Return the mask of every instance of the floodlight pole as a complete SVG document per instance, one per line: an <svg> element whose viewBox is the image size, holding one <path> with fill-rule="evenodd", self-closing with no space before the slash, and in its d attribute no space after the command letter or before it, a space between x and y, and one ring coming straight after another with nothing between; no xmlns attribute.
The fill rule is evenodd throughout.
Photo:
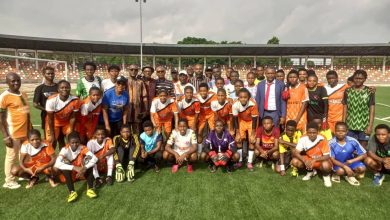
<svg viewBox="0 0 390 220"><path fill-rule="evenodd" d="M142 19L142 2L145 3L146 3L146 0L135 0L135 2L139 2L140 19L140 68L144 67L143 66L143 36Z"/></svg>

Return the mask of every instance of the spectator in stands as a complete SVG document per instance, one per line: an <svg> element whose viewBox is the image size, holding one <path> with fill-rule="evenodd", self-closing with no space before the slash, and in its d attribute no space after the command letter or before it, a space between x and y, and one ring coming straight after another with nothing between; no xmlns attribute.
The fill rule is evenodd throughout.
<svg viewBox="0 0 390 220"><path fill-rule="evenodd" d="M256 99L257 87L255 84L256 74L253 72L249 72L246 77L247 81L245 82L244 86L251 94L251 98Z"/></svg>
<svg viewBox="0 0 390 220"><path fill-rule="evenodd" d="M129 106L128 117L128 121L132 128L132 132L140 133L141 120L144 116L145 110L143 113L141 109L147 109L148 105L148 96L146 88L144 82L140 79L136 79L139 69L137 64L130 65L130 69L128 81ZM133 139L138 140L138 136L136 135Z"/></svg>
<svg viewBox="0 0 390 220"><path fill-rule="evenodd" d="M203 71L203 65L199 64L196 64L195 67L195 77L189 82L195 87L196 91L199 91L199 85L202 83L209 83L209 79L208 78L204 76Z"/></svg>
<svg viewBox="0 0 390 220"><path fill-rule="evenodd" d="M194 71L192 66L190 65L186 67L186 71L188 75L188 77L189 83L194 77Z"/></svg>
<svg viewBox="0 0 390 220"><path fill-rule="evenodd" d="M161 66L158 66L156 69L157 76L158 78L156 81L156 88L157 92L161 90L165 90L168 94L168 96L173 97L175 97L174 91L174 87L173 83L165 78L166 72L166 71L165 67Z"/></svg>
<svg viewBox="0 0 390 220"><path fill-rule="evenodd" d="M284 82L285 82L285 73L283 69L280 69L276 71L276 79L281 81Z"/></svg>
<svg viewBox="0 0 390 220"><path fill-rule="evenodd" d="M276 75L276 69L268 67L265 71L266 80L261 81L258 85L256 97L256 101L259 108L259 113L260 119L268 115L272 117L274 122L275 126L285 123L286 111L286 101L282 98L282 94L285 86L283 82L275 79Z"/></svg>
<svg viewBox="0 0 390 220"><path fill-rule="evenodd" d="M184 89L188 86L192 87L193 89L193 93L196 93L195 87L190 83L188 81L188 75L186 71L184 70L183 70L179 72L179 82L178 82L174 84L175 88L175 94L178 101L185 93Z"/></svg>
<svg viewBox="0 0 390 220"><path fill-rule="evenodd" d="M102 79L98 76L94 76L96 69L97 68L95 63L88 61L84 63L83 67L85 74L85 76L79 79L77 83L76 94L81 100L85 99L89 95L89 91L91 87L96 87L101 88Z"/></svg>
<svg viewBox="0 0 390 220"><path fill-rule="evenodd" d="M231 81L230 80L231 73L235 70L231 67L228 67L226 70L226 76L227 80Z"/></svg>
<svg viewBox="0 0 390 220"><path fill-rule="evenodd" d="M171 70L171 75L173 85L174 84L179 82L178 74L178 70L174 68L174 69Z"/></svg>
<svg viewBox="0 0 390 220"><path fill-rule="evenodd" d="M55 71L53 67L49 66L47 66L43 68L42 73L44 80L44 82L35 89L34 94L33 102L33 106L38 109L41 110L41 126L44 132L45 132L46 112L45 108L48 97L56 93L57 93L57 83L54 82L55 75Z"/></svg>
<svg viewBox="0 0 390 220"><path fill-rule="evenodd" d="M265 79L264 74L264 67L262 66L257 66L256 69L256 77L255 84L258 85L261 81Z"/></svg>
<svg viewBox="0 0 390 220"><path fill-rule="evenodd" d="M208 81L209 84L212 80L213 78L213 68L211 66L207 66L209 67L206 67L205 71L205 75ZM209 86L210 88L210 83Z"/></svg>
<svg viewBox="0 0 390 220"><path fill-rule="evenodd" d="M119 74L121 69L120 68L118 65L111 65L110 67L109 65L108 71L110 78L106 79L103 80L101 84L103 92L104 92L111 88L115 87L116 81L117 78Z"/></svg>
<svg viewBox="0 0 390 220"><path fill-rule="evenodd" d="M234 86L236 81L239 79L239 73L237 71L233 71L232 73L231 71L230 77L229 84L226 85L225 88L228 94L229 94L229 98L236 98L235 90L235 86Z"/></svg>
<svg viewBox="0 0 390 220"><path fill-rule="evenodd" d="M308 72L305 68L301 68L298 70L299 78L300 83L305 84L306 84L306 81L308 76Z"/></svg>
<svg viewBox="0 0 390 220"><path fill-rule="evenodd" d="M4 188L15 189L20 187L11 172L12 166L18 162L20 148L22 144L27 138L28 133L31 128L30 117L30 110L28 102L27 94L19 90L21 86L21 79L18 74L11 72L6 75L6 82L8 85L8 90L4 91L0 96L0 127L4 143L6 147L4 173L5 171L5 182L3 186Z"/></svg>

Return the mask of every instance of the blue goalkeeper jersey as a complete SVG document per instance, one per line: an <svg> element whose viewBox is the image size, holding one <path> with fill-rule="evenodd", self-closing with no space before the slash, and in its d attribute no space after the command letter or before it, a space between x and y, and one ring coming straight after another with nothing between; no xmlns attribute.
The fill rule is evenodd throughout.
<svg viewBox="0 0 390 220"><path fill-rule="evenodd" d="M359 156L366 153L366 151L360 144L357 140L351 137L347 136L344 145L342 145L338 143L336 137L332 138L329 142L330 150L331 150L330 155L332 157L338 161L342 162L340 163L345 163L346 161L354 158L354 151Z"/></svg>

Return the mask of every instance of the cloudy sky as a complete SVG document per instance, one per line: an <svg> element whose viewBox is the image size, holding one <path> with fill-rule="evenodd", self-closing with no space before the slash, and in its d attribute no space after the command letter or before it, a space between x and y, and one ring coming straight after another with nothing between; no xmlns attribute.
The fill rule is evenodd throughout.
<svg viewBox="0 0 390 220"><path fill-rule="evenodd" d="M202 37L216 41L241 41L247 43L265 43L274 35L279 37L282 43L385 43L390 42L390 0L384 0L240 0L148 0L143 6L144 42L151 43L174 43L187 36ZM0 0L0 33L18 35L57 38L123 42L139 42L139 4L132 0L17 0Z"/></svg>

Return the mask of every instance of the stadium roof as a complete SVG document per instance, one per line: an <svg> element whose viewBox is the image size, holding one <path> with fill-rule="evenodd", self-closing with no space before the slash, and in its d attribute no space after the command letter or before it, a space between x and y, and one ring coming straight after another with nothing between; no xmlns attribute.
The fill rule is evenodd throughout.
<svg viewBox="0 0 390 220"><path fill-rule="evenodd" d="M295 55L336 56L390 56L390 44L297 44L283 44L277 45L255 44L243 44L239 45L223 44L214 45L206 44L197 45L183 44L167 44L145 43L143 49L144 55L157 55L192 56L196 55L203 56L287 56ZM125 43L115 42L93 41L75 40L46 38L6 35L0 34L0 48L26 49L71 52L103 53L114 54L140 54L140 49L139 43Z"/></svg>

